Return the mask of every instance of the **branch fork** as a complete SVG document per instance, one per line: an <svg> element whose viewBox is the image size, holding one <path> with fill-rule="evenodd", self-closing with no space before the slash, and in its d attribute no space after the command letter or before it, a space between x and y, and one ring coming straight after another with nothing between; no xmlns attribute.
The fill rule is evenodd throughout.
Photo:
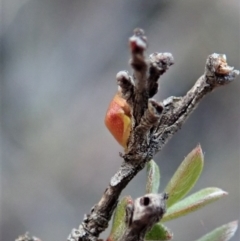
<svg viewBox="0 0 240 241"><path fill-rule="evenodd" d="M111 179L109 184L100 200L91 210L89 214L84 216L84 220L77 229L73 229L68 238L68 241L96 241L100 235L107 227L122 191L138 172L142 170L147 162L155 155L180 128L196 107L202 98L219 86L223 86L230 83L239 75L239 71L232 67L228 66L225 55L215 53L208 56L206 63L204 74L199 78L191 89L182 97L170 97L160 102L158 102L152 98L158 91L158 80L169 68L175 62L171 53L153 53L147 59L145 56L145 51L147 47L147 39L142 29L136 29L133 36L129 40L129 44L131 56L130 63L133 69L132 77L127 71L120 71L116 77L119 91L130 107L132 119L132 126L125 153L121 155L124 160L120 168ZM136 217L140 218L139 223L145 227L138 240L142 240L144 236L143 233L151 227L155 221L161 218L165 209L165 194L161 194L161 201L158 202L160 206L161 214L157 213L153 219L152 216L140 216L146 212L143 211L137 216L133 212L140 203L144 198L137 199L134 204L126 210L128 218L128 228L123 240L133 241L137 239L130 239L138 228L134 220Z"/></svg>
<svg viewBox="0 0 240 241"><path fill-rule="evenodd" d="M131 77L126 71L119 72L116 77L119 91L130 107L132 119L132 126L130 135L125 153L121 155L124 160L120 168L112 178L99 203L94 206L89 215L88 214L78 229L73 229L67 241L96 241L100 233L105 230L116 206L121 192L137 173L144 168L146 163L154 156L181 127L185 121L193 111L204 96L212 91L217 87L225 85L233 81L239 75L239 71L227 65L226 56L214 53L207 58L204 74L198 79L193 87L182 97L170 97L160 103L151 98L158 92L158 80L162 74L164 74L174 62L173 56L169 53L153 53L147 59L145 56L145 51L147 47L147 39L142 29L136 29L133 36L129 39L129 43L131 55L130 64L133 69L133 73ZM129 234L124 238L131 237L129 229Z"/></svg>

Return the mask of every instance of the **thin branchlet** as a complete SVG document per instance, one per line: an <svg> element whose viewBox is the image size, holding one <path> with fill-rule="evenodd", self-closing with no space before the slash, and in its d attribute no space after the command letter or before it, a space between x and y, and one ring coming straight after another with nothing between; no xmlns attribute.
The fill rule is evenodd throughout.
<svg viewBox="0 0 240 241"><path fill-rule="evenodd" d="M185 121L193 111L204 96L219 86L227 84L236 78L240 72L227 65L226 55L213 54L207 57L204 75L200 77L192 88L182 97L169 97L161 103L149 99L158 92L158 80L161 75L167 71L174 61L171 53L153 53L148 59L144 56L147 45L147 40L142 30L136 29L129 42L131 56L130 63L133 69L133 74L132 78L127 72L120 72L117 76L117 81L123 96L126 100L131 108L132 120L132 128L125 153L121 155L124 160L120 168L112 178L99 203L95 205L88 217L80 226L77 233L78 234L75 238L76 230L71 233L68 239L70 241L80 241L96 240L101 232L105 229L119 198L120 193L132 179L158 151L160 151L167 142L181 127ZM132 230L128 230L130 235ZM102 221L97 222L98 218Z"/></svg>
<svg viewBox="0 0 240 241"><path fill-rule="evenodd" d="M155 52L149 56L149 70L148 83L148 87L149 97L153 97L158 91L158 85L159 87L158 81L160 76L166 72L169 68L170 66L174 64L174 60L172 54L170 53L161 53Z"/></svg>

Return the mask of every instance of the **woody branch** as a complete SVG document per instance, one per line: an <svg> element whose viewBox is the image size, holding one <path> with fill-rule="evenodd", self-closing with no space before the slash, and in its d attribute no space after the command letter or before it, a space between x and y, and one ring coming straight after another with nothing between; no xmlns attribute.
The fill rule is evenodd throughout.
<svg viewBox="0 0 240 241"><path fill-rule="evenodd" d="M73 229L68 239L69 241L90 240L95 241L101 232L105 230L116 206L121 192L132 179L158 151L160 151L174 133L178 131L200 101L206 94L211 92L217 87L226 85L235 79L239 72L232 67L228 66L225 55L215 54L208 56L206 63L204 74L200 77L192 88L182 97L170 97L160 103L150 98L157 94L158 86L158 79L173 63L173 56L169 53L154 53L148 58L145 57L145 51L147 47L147 40L142 29L136 29L133 36L129 40L131 55L130 63L133 69L133 74L131 77L127 72L122 71L117 74L117 80L122 96L130 104L132 119L132 127L126 151L122 154L123 162L120 168L115 175L111 178L110 183L99 202L94 206L89 214L85 216L84 220L78 229Z"/></svg>
<svg viewBox="0 0 240 241"><path fill-rule="evenodd" d="M240 72L227 65L226 55L216 54L209 55L206 62L204 74L199 78L191 89L182 97L170 97L160 102L151 98L158 92L158 80L161 75L166 72L173 63L173 56L169 53L155 53L146 58L145 53L147 46L147 39L142 29L136 29L133 36L129 39L129 43L131 55L130 64L133 69L133 74L131 77L126 71L122 71L117 74L117 82L123 98L125 98L131 109L132 122L132 126L130 135L125 153L121 155L123 159L123 163L117 172L111 179L109 184L100 200L91 210L89 214L85 215L83 220L78 229L73 229L68 238L68 241L96 241L101 233L107 228L108 223L117 204L120 195L122 191L138 172L144 168L146 163L159 151L162 149L167 142L180 128L196 107L202 98L219 86L223 86L232 82ZM128 230L130 234L132 230Z"/></svg>

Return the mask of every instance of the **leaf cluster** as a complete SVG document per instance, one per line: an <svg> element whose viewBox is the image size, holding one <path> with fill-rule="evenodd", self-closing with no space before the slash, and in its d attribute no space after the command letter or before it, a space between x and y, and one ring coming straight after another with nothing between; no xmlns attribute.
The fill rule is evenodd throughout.
<svg viewBox="0 0 240 241"><path fill-rule="evenodd" d="M169 195L167 202L167 210L160 222L156 223L146 235L145 240L149 241L153 240L157 241L164 240L170 240L173 238L173 234L165 224L165 222L182 217L220 199L228 194L228 193L221 189L216 187L207 187L188 196L187 195L192 189L194 187L202 172L204 164L204 157L200 145L199 145L189 153L182 162L163 191ZM126 228L125 219L127 205L133 201L130 195L122 198L117 207L114 215L112 229L108 241L116 241L120 240ZM227 241L232 237L237 229L238 221L234 221L217 228L209 233L197 240L198 241ZM160 170L157 164L153 159L147 163L147 172L146 193L158 193L160 182Z"/></svg>

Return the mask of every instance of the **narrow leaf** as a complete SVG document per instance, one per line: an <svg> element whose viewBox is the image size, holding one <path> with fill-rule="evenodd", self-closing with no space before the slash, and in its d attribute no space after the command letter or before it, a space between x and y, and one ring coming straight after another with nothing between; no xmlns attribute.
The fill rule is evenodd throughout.
<svg viewBox="0 0 240 241"><path fill-rule="evenodd" d="M111 230L110 235L107 240L110 241L118 241L122 236L125 230L126 225L125 223L126 207L128 204L133 202L132 198L129 196L125 196L127 197L123 197L121 201L118 204L113 217L112 229Z"/></svg>
<svg viewBox="0 0 240 241"><path fill-rule="evenodd" d="M147 164L147 180L146 189L146 193L158 193L158 191L160 183L160 173L159 168L155 161L154 160L150 160Z"/></svg>
<svg viewBox="0 0 240 241"><path fill-rule="evenodd" d="M163 217L161 221L164 222L183 216L195 211L205 206L206 205L211 203L221 198L222 197L227 195L227 192L215 187L209 187L211 188L206 188L201 190L178 202L172 206L168 209L167 208L167 212Z"/></svg>
<svg viewBox="0 0 240 241"><path fill-rule="evenodd" d="M195 149L191 151L180 165L168 184L165 190L165 192L169 194L169 198L167 201L167 207L169 207L184 197L192 188L195 184L199 177L202 171L204 162L202 150L199 144Z"/></svg>
<svg viewBox="0 0 240 241"><path fill-rule="evenodd" d="M231 239L234 235L238 227L238 221L235 221L231 222L215 229L209 233L205 235L196 241L227 241Z"/></svg>
<svg viewBox="0 0 240 241"><path fill-rule="evenodd" d="M162 224L158 223L154 225L150 231L146 234L145 239L146 240L156 241L165 240L171 240L173 236L172 232L165 226Z"/></svg>

